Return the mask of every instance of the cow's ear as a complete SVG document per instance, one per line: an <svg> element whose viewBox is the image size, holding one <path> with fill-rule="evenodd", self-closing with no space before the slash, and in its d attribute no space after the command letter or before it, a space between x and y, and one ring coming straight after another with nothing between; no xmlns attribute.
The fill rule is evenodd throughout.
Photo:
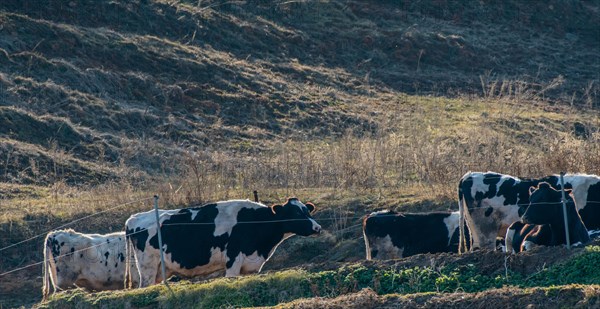
<svg viewBox="0 0 600 309"><path fill-rule="evenodd" d="M529 194L531 195L537 188L533 186L532 185L529 189Z"/></svg>
<svg viewBox="0 0 600 309"><path fill-rule="evenodd" d="M310 213L313 213L316 209L315 205L313 203L309 202L308 201L305 205L308 209Z"/></svg>
<svg viewBox="0 0 600 309"><path fill-rule="evenodd" d="M282 213L280 212L283 210L283 206L281 205L273 205L271 208L274 214Z"/></svg>

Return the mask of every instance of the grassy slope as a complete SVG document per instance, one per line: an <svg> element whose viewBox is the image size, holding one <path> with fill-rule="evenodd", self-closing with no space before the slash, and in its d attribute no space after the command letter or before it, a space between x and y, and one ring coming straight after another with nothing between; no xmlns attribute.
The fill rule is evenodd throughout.
<svg viewBox="0 0 600 309"><path fill-rule="evenodd" d="M67 4L43 1L3 1L0 5L0 51L1 71L0 138L5 163L0 165L0 180L5 182L47 184L62 180L70 184L90 184L116 179L181 172L181 165L165 163L157 153L179 158L190 151L217 149L265 149L281 138L304 137L312 138L344 132L348 127L361 131L377 130L376 107L372 114L363 113L385 94L410 93L458 94L462 93L517 94L525 98L545 97L591 106L597 106L598 73L598 9L593 2L555 1L538 5L523 4L518 1L463 5L451 1L399 2L381 1L368 5L358 2L316 1L310 3L257 1L230 3L183 1L80 1ZM506 86L489 89L494 80L507 80ZM561 85L551 83L561 74Z"/></svg>
<svg viewBox="0 0 600 309"><path fill-rule="evenodd" d="M160 193L162 206L174 207L196 201L246 197L257 187L264 202L278 202L291 193L319 203L318 219L334 234L318 239L295 238L283 244L267 267L274 270L314 261L354 261L362 258L362 242L356 229L336 234L338 230L358 224L360 217L372 209L391 208L416 211L455 208L453 183L467 170L492 170L531 176L566 170L600 174L600 157L589 156L600 151L600 116L596 108L599 64L598 7L592 2L551 1L542 6L523 5L518 1L461 6L451 1L392 2L315 1L310 3L253 1L225 4L191 1L78 1L67 4L41 1L1 1L0 6L0 207L0 246L11 244L96 211ZM30 303L39 298L39 268L35 267L0 283L0 294L9 304ZM149 207L147 203L135 203L73 226L85 232L117 231L130 213ZM40 239L2 254L1 271L41 260ZM322 254L334 246L335 255Z"/></svg>
<svg viewBox="0 0 600 309"><path fill-rule="evenodd" d="M354 307L371 302L369 307L377 305L381 307L408 303L416 307L450 304L486 303L498 305L497 301L511 297L521 305L532 303L539 305L547 304L538 294L557 297L551 306L557 307L578 305L582 307L594 305L599 301L600 293L598 285L556 287L556 285L581 284L594 284L598 282L600 274L593 264L600 256L599 246L577 249L577 253L560 252L573 257L568 262L554 265L532 274L520 272L516 265L532 262L531 256L519 256L508 262L506 272L502 266L492 270L487 266L491 260L477 259L482 253L472 253L462 259L444 264L422 267L411 267L404 264L361 262L326 271L310 270L290 270L251 276L235 279L217 279L197 284L183 283L173 284L173 297L163 285L140 290L90 295L81 291L69 292L55 297L42 307L55 308L82 308L103 306L139 308L149 306L165 308L174 306L179 307L214 308L227 306L242 307L275 305L299 298L316 297L334 298L343 294L346 302L355 301ZM329 304L340 306L340 300L309 299L294 302L283 307L319 307ZM490 258L502 260L502 253L487 253ZM551 287L544 289L519 290L513 287ZM357 296L352 294L368 287L372 292L364 292ZM458 292L463 292L449 297L441 293ZM543 254L554 255L547 249ZM432 294L409 295L428 292ZM389 296L379 298L376 294ZM472 263L465 263L469 258Z"/></svg>

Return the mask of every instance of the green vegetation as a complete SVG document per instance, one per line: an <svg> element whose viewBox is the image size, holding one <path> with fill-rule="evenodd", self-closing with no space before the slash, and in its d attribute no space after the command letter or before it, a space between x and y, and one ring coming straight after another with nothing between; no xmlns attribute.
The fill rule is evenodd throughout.
<svg viewBox="0 0 600 309"><path fill-rule="evenodd" d="M559 267L554 267L542 270L541 272L537 273L523 281L523 282L518 285L526 287L574 284L600 284L600 268L596 266L598 261L600 261L600 246L589 246L585 248L585 253L572 260L569 260Z"/></svg>
<svg viewBox="0 0 600 309"><path fill-rule="evenodd" d="M80 290L65 292L54 297L41 307L54 308L125 307L141 308L147 306L211 308L228 307L271 306L301 298L314 297L334 298L342 295L355 293L363 289L368 288L381 295L390 294L409 294L433 292L440 293L450 293L459 292L472 293L505 287L548 287L543 291L550 296L560 292L563 285L576 284L597 284L600 280L600 270L594 264L600 257L600 246L590 246L567 262L551 266L530 276L526 276L509 270L508 277L502 272L486 275L474 264L457 265L453 264L437 268L425 267L403 267L373 263L363 263L349 264L334 270L324 271L290 270L231 279L222 278L200 283L172 283L173 297L163 285L138 290L89 294Z"/></svg>

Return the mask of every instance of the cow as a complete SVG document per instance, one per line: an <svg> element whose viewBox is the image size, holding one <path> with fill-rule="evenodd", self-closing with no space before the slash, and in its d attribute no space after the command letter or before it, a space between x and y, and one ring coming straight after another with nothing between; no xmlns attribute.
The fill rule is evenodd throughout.
<svg viewBox="0 0 600 309"><path fill-rule="evenodd" d="M422 253L457 252L458 248L458 236L459 212L399 213L387 210L372 213L363 219L363 233L366 250L366 259L391 259L400 258Z"/></svg>
<svg viewBox="0 0 600 309"><path fill-rule="evenodd" d="M306 236L321 233L321 226L310 216L316 209L312 203L303 203L297 198L290 198L282 205L269 206L247 200L236 200L222 201L198 207L193 207L163 211L159 217L165 263L166 279L173 275L188 278L200 276L208 276L224 269L226 278L240 275L260 272L265 262L271 257L278 245L286 239L296 234ZM161 282L163 278L159 271L161 263L155 215L150 211L132 215L126 222L127 253L135 264L128 263L126 269L125 285L130 288L134 286L127 277L137 271L140 277L139 287L144 287Z"/></svg>
<svg viewBox="0 0 600 309"><path fill-rule="evenodd" d="M585 244L590 242L588 231L577 210L576 203L570 195L572 190L565 189L566 206L567 226L565 228L565 220L562 199L562 192L553 188L549 183L543 182L536 187L530 187L530 204L520 220L524 225L542 225L541 229L551 237L546 237L546 243L533 242L537 245L546 245L553 246L567 244L565 231L568 227L570 244Z"/></svg>
<svg viewBox="0 0 600 309"><path fill-rule="evenodd" d="M125 246L125 232L120 232L105 234L83 234L70 229L51 231L45 238L44 255L43 300L47 300L52 285L53 292L70 288L81 287L91 291L97 291L122 289L125 271L125 261L126 257ZM138 276L134 274L131 280L138 282Z"/></svg>
<svg viewBox="0 0 600 309"><path fill-rule="evenodd" d="M505 236L508 226L519 219L529 204L529 188L545 181L555 188L560 188L560 176L553 175L537 179L524 179L492 172L483 173L479 172L468 172L460 179L458 187L458 202L461 215L461 221L466 221L471 237L471 250L478 248L494 248L496 236ZM589 229L600 229L600 177L595 175L577 174L566 174L564 180L566 189L572 189L575 202L583 221ZM464 252L464 237L460 237L459 252Z"/></svg>
<svg viewBox="0 0 600 309"><path fill-rule="evenodd" d="M516 221L510 225L506 232L505 245L505 252L515 254L521 252L530 250L537 245L543 245L547 246L551 245L552 232L550 226L546 224L541 225L531 224L526 224L520 221Z"/></svg>

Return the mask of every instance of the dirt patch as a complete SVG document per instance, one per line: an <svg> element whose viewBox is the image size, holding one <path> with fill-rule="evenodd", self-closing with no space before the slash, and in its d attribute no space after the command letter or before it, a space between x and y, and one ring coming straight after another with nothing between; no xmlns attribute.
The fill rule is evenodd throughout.
<svg viewBox="0 0 600 309"><path fill-rule="evenodd" d="M330 309L345 308L596 308L600 303L600 286L573 286L545 288L522 289L509 287L500 289L494 289L477 293L462 293L442 294L436 293L416 294L404 296L392 295L383 296L377 295L372 289L364 289L359 292L331 299L323 298L315 298L298 300L291 303L279 305L275 308L326 308Z"/></svg>
<svg viewBox="0 0 600 309"><path fill-rule="evenodd" d="M378 295L372 290L367 288L356 293L345 295L332 299L321 297L317 297L309 299L304 299L295 301L290 304L282 304L275 307L277 308L308 308L349 309L376 308L382 306L385 302L384 298Z"/></svg>
<svg viewBox="0 0 600 309"><path fill-rule="evenodd" d="M378 268L399 268L429 267L436 270L447 266L467 265L472 264L483 275L491 276L498 275L504 275L508 270L526 276L531 275L551 266L568 260L582 253L585 248L574 248L569 250L564 247L538 247L533 250L515 255L507 255L501 251L481 250L470 252L461 255L450 253L426 254L420 254L401 259L380 261L376 260L367 261L361 260L360 263L368 267L371 266ZM302 266L311 271L335 270L348 263L331 262L309 264ZM600 239L591 244L596 245L600 244Z"/></svg>
<svg viewBox="0 0 600 309"><path fill-rule="evenodd" d="M450 308L463 308L467 307L476 308L587 308L598 306L600 298L600 286L565 286L567 287L522 289L509 287L510 288L495 289L477 293L457 293L440 295L440 294L423 295L397 296L385 297L386 301L380 307L395 306L399 306L405 308L435 308L439 307Z"/></svg>

